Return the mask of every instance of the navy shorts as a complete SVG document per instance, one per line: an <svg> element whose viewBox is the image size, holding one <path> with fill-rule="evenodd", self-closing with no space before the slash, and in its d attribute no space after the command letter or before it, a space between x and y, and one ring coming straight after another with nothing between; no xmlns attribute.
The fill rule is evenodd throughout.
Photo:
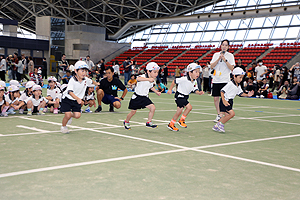
<svg viewBox="0 0 300 200"><path fill-rule="evenodd" d="M107 94L104 93L104 95L102 99L102 102L105 104L112 104L117 101L119 101L119 99L116 99L114 96Z"/></svg>
<svg viewBox="0 0 300 200"><path fill-rule="evenodd" d="M34 106L32 113L38 113L39 111L38 106Z"/></svg>
<svg viewBox="0 0 300 200"><path fill-rule="evenodd" d="M220 111L223 112L227 112L228 113L231 109L232 111L233 103L233 99L229 99L228 103L231 104L229 106L225 106L223 103L222 99L220 99L219 108L220 106Z"/></svg>
<svg viewBox="0 0 300 200"><path fill-rule="evenodd" d="M175 101L177 105L177 107L182 108L184 108L188 103L189 105L188 97L189 99L189 95L185 95L181 94L178 92L176 92L175 95Z"/></svg>
<svg viewBox="0 0 300 200"><path fill-rule="evenodd" d="M61 107L61 112L81 112L81 104L77 104L79 103L75 100L72 100L66 97L63 100L62 98Z"/></svg>
<svg viewBox="0 0 300 200"><path fill-rule="evenodd" d="M217 97L221 96L221 92L220 94L222 88L228 83L213 83L212 92L212 96Z"/></svg>
<svg viewBox="0 0 300 200"><path fill-rule="evenodd" d="M129 103L128 109L135 110L139 109L143 109L147 106L151 104L153 104L153 102L146 96L138 96L134 94L136 97L134 99L132 98Z"/></svg>

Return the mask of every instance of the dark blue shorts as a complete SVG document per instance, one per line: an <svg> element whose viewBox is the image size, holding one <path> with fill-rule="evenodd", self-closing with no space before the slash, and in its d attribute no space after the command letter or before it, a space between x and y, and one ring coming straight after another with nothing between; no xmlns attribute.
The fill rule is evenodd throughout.
<svg viewBox="0 0 300 200"><path fill-rule="evenodd" d="M228 103L231 104L229 106L225 106L223 103L222 98L220 98L220 104L219 102L220 111L223 112L227 112L228 113L231 109L232 111L233 103L233 99L229 99Z"/></svg>
<svg viewBox="0 0 300 200"><path fill-rule="evenodd" d="M79 103L75 100L72 100L66 97L63 100L62 98L61 107L61 112L81 112L81 104L77 104Z"/></svg>
<svg viewBox="0 0 300 200"><path fill-rule="evenodd" d="M102 101L104 104L112 104L117 101L119 101L119 99L117 99L113 96L108 94L104 94Z"/></svg>

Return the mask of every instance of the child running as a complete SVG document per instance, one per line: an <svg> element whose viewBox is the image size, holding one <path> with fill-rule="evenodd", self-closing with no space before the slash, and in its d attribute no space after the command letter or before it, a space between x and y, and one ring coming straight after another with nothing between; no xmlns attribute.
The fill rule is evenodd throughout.
<svg viewBox="0 0 300 200"><path fill-rule="evenodd" d="M214 125L212 129L215 131L220 132L225 132L224 125L225 123L235 116L235 113L232 108L233 106L233 100L236 95L247 97L245 96L251 97L254 93L253 89L247 94L242 91L240 84L243 79L243 77L245 73L242 68L238 67L237 67L232 71L233 76L233 80L227 83L221 90L221 97L219 105L220 109L220 111L223 116L216 125Z"/></svg>
<svg viewBox="0 0 300 200"><path fill-rule="evenodd" d="M178 122L178 124L182 127L187 129L187 125L185 124L185 120L187 116L192 109L192 105L188 102L189 94L192 91L199 95L201 95L205 93L203 91L199 91L197 84L197 80L196 80L199 76L200 71L200 67L198 64L194 63L190 63L186 68L187 72L187 76L182 77L174 79L167 93L172 95L172 88L176 85L174 84L178 84L178 86L177 90L175 94L175 101L177 105L177 110L171 121L167 126L170 130L175 131L179 131L179 129L175 127L175 124L180 115L183 114ZM186 108L183 113L184 106Z"/></svg>
<svg viewBox="0 0 300 200"><path fill-rule="evenodd" d="M71 78L68 84L66 91L63 93L61 105L61 112L62 112L66 113L62 121L62 125L61 130L62 133L69 133L69 131L66 125L70 125L72 121L72 117L76 118L76 119L80 118L81 114L81 105L83 97L84 97L87 86L88 85L93 83L98 86L98 83L86 77L89 68L87 64L83 61L77 61L75 64L75 69L76 75Z"/></svg>
<svg viewBox="0 0 300 200"><path fill-rule="evenodd" d="M129 107L127 108L131 109L131 111L127 116L126 120L123 123L125 129L127 130L131 130L130 123L130 119L136 114L137 110L137 109L141 109L148 108L150 111L148 116L148 120L146 124L146 127L152 128L156 128L158 126L152 123L152 119L154 115L155 109L153 102L149 99L148 95L149 93L149 89L154 92L159 96L162 94L154 88L155 80L155 79L158 75L158 74L160 67L154 62L149 62L146 67L145 74L137 77L137 85L135 89L135 91L129 103Z"/></svg>

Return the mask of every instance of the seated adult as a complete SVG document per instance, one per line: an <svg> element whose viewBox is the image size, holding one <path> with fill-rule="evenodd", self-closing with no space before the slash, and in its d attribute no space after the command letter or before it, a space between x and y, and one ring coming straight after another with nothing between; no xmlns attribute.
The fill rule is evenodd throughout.
<svg viewBox="0 0 300 200"><path fill-rule="evenodd" d="M255 93L257 92L257 86L258 85L254 84L253 80L254 82L254 78L252 77L248 79L248 82L246 87L245 88L245 93L247 93L251 91L254 91L254 93L252 97L255 97Z"/></svg>
<svg viewBox="0 0 300 200"><path fill-rule="evenodd" d="M61 78L63 84L68 84L68 83L70 79L71 77L72 79L71 71L70 70L66 70L66 74Z"/></svg>
<svg viewBox="0 0 300 200"><path fill-rule="evenodd" d="M127 89L123 83L117 78L112 75L114 75L114 71L112 67L107 67L105 71L106 78L101 79L99 88L98 86L97 88L97 92L98 108L94 111L96 112L100 112L102 111L101 102L102 102L111 106L110 107L109 111L112 112L114 111L114 107L118 109L121 107L121 102L124 98L127 93ZM123 91L122 96L119 98L117 95L118 89L124 90Z"/></svg>
<svg viewBox="0 0 300 200"><path fill-rule="evenodd" d="M297 100L299 99L299 90L300 92L299 82L297 82L297 77L293 77L293 82L290 86L290 87L287 91L287 95L286 99Z"/></svg>
<svg viewBox="0 0 300 200"><path fill-rule="evenodd" d="M289 83L290 82L286 81L285 80L284 85L281 86L277 92L277 98L280 99L286 99L287 95L287 91L289 87Z"/></svg>
<svg viewBox="0 0 300 200"><path fill-rule="evenodd" d="M36 84L41 86L42 87L44 85L43 80L41 74L38 73L38 67L34 67L34 72L30 74L30 80L34 82Z"/></svg>
<svg viewBox="0 0 300 200"><path fill-rule="evenodd" d="M131 75L130 78L130 80L126 83L128 84L128 88L132 90L133 92L137 84L137 81L135 75Z"/></svg>

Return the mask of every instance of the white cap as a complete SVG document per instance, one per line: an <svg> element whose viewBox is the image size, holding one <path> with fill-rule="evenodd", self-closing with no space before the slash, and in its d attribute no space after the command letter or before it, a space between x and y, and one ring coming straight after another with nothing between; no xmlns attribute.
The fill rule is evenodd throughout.
<svg viewBox="0 0 300 200"><path fill-rule="evenodd" d="M14 92L19 90L19 87L14 85L12 85L8 87L8 91L10 92Z"/></svg>
<svg viewBox="0 0 300 200"><path fill-rule="evenodd" d="M88 84L87 87L93 87L94 89L95 85L93 84Z"/></svg>
<svg viewBox="0 0 300 200"><path fill-rule="evenodd" d="M161 68L156 64L158 63L152 62L151 62L147 64L146 69L147 70L158 70Z"/></svg>
<svg viewBox="0 0 300 200"><path fill-rule="evenodd" d="M232 73L234 75L245 75L245 73L242 68L238 67L234 68L234 69Z"/></svg>
<svg viewBox="0 0 300 200"><path fill-rule="evenodd" d="M187 72L193 71L194 70L198 68L200 68L200 66L198 64L194 63L190 63L187 67Z"/></svg>
<svg viewBox="0 0 300 200"><path fill-rule="evenodd" d="M32 81L28 81L25 86L26 89L31 88L36 84Z"/></svg>
<svg viewBox="0 0 300 200"><path fill-rule="evenodd" d="M0 86L0 90L4 90L4 88L1 84Z"/></svg>
<svg viewBox="0 0 300 200"><path fill-rule="evenodd" d="M4 87L5 88L6 87L6 83L4 81L0 81L0 86Z"/></svg>
<svg viewBox="0 0 300 200"><path fill-rule="evenodd" d="M41 86L39 85L34 85L33 87L33 91L40 90L42 90Z"/></svg>
<svg viewBox="0 0 300 200"><path fill-rule="evenodd" d="M75 64L75 69L89 69L88 64L87 66L86 62L82 61L77 61Z"/></svg>
<svg viewBox="0 0 300 200"><path fill-rule="evenodd" d="M14 85L19 87L20 86L19 82L15 80L11 80L9 83L10 85Z"/></svg>
<svg viewBox="0 0 300 200"><path fill-rule="evenodd" d="M48 78L48 82L51 81L52 81L56 82L57 80L55 77L51 76L49 77Z"/></svg>

